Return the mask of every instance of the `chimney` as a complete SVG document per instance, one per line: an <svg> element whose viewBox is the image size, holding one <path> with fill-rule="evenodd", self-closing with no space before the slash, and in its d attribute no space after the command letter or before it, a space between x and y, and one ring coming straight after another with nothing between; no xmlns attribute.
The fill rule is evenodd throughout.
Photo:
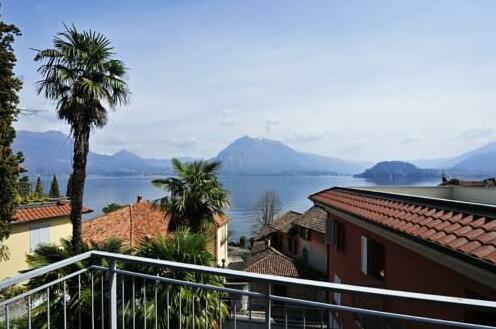
<svg viewBox="0 0 496 329"><path fill-rule="evenodd" d="M137 201L136 202L138 203L142 201L143 197L140 195L137 196Z"/></svg>

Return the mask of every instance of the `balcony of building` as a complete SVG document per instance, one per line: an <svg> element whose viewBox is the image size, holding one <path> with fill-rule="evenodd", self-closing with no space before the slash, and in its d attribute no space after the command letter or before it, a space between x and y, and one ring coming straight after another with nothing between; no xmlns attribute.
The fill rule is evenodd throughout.
<svg viewBox="0 0 496 329"><path fill-rule="evenodd" d="M107 328L111 329L124 328L254 328L467 328L496 328L493 323L496 312L496 302L491 301L434 295L281 277L132 256L95 251L90 251L74 257L0 281L0 328ZM345 296L352 296L350 303L344 304Z"/></svg>

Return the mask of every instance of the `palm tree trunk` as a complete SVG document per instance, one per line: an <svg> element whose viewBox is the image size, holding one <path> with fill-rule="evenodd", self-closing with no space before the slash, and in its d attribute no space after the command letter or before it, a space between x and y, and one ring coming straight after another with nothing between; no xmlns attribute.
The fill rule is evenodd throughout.
<svg viewBox="0 0 496 329"><path fill-rule="evenodd" d="M70 217L73 227L72 240L72 244L75 254L79 254L81 251L82 238L81 225L83 204L84 184L85 186L87 157L89 150L89 143L90 127L83 127L74 131L74 145L73 168L72 178L71 201L71 212Z"/></svg>

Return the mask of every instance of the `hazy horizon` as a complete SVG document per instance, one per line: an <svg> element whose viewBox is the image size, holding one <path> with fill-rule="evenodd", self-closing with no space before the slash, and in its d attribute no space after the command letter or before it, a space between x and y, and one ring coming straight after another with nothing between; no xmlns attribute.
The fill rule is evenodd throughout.
<svg viewBox="0 0 496 329"><path fill-rule="evenodd" d="M124 149L145 157L166 158L177 156L211 157L235 139L244 135L278 140L298 150L347 159L370 161L451 157L496 140L496 127L494 116L496 79L496 26L493 21L496 1L316 1L311 3L298 1L258 1L243 2L215 1L171 1L166 3L122 1L118 5L94 0L82 2L19 0L5 0L0 9L3 19L18 26L22 32L15 45L18 64L15 70L25 83L20 95L22 108L43 110L35 115L19 117L16 128L38 131L53 130L68 132L66 124L56 119L54 104L35 94L34 85L39 78L32 48L49 48L54 34L63 30L63 22L103 33L112 41L116 54L129 68L129 84L132 92L131 103L111 114L108 126L94 133L91 142L93 151L108 154Z"/></svg>

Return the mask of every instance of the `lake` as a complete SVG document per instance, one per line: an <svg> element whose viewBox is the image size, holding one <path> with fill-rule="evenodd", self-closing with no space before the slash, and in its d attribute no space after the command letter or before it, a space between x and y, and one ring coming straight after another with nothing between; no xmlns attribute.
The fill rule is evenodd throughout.
<svg viewBox="0 0 496 329"><path fill-rule="evenodd" d="M231 193L232 208L227 211L231 219L229 228L232 240L238 240L241 235L250 236L253 220L253 208L258 198L264 191L272 190L277 193L282 203L283 211L292 210L302 212L309 208L313 203L307 197L313 193L335 186L372 186L377 184L365 179L348 176L221 176L220 180ZM84 204L95 212L84 216L85 220L101 215L103 207L112 202L124 204L134 202L139 194L150 201L164 196L165 192L152 185L151 181L155 177L88 177L86 182ZM438 185L439 180L434 181L411 182L407 185ZM61 193L65 192L67 178L58 177ZM45 187L47 190L51 178L43 178Z"/></svg>

